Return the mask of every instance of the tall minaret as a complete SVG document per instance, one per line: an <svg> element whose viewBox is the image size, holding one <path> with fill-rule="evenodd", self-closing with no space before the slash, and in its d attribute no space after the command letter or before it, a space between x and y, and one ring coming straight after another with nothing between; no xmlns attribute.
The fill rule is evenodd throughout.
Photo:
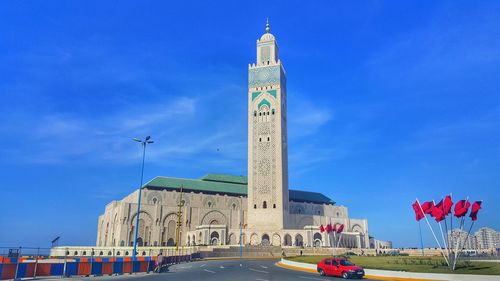
<svg viewBox="0 0 500 281"><path fill-rule="evenodd" d="M288 209L288 163L287 140L286 81L286 75L278 55L278 46L275 38L270 32L270 26L267 21L266 32L257 42L257 63L249 65L248 108L248 229L264 230L280 230L286 228Z"/></svg>

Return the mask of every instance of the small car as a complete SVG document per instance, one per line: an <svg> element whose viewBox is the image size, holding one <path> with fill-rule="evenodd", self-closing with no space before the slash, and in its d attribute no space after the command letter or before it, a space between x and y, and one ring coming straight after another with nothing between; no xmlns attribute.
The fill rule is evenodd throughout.
<svg viewBox="0 0 500 281"><path fill-rule="evenodd" d="M346 259L344 258L325 258L317 264L317 270L320 275L325 276L336 276L341 277L345 279L352 278L362 278L365 273L363 268L355 265Z"/></svg>

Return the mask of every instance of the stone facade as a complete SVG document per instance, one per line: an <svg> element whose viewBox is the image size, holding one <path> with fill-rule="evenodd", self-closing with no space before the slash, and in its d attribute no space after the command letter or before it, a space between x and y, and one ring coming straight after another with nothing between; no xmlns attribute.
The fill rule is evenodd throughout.
<svg viewBox="0 0 500 281"><path fill-rule="evenodd" d="M368 227L366 219L349 219L347 207L330 204L322 204L307 202L290 202L290 211L287 215L287 223L290 227L286 229L249 229L248 224L247 197L243 196L232 196L225 194L209 194L201 192L190 191L182 193L184 204L181 208L182 213L181 217L182 225L179 230L181 239L180 244L187 246L198 245L238 245L240 241L240 224L243 225L241 232L242 243L254 245L297 246L330 246L331 238L327 237L326 233L320 233L319 226L329 224L343 224L347 227L339 246L354 248L361 247L369 247L368 240ZM143 190L141 201L141 212L139 221L138 242L140 246L176 246L176 232L178 216L180 192L176 190L162 190L150 189L146 186ZM106 206L104 214L99 217L96 247L116 247L132 246L136 222L135 218L137 213L137 191L118 201L113 201Z"/></svg>
<svg viewBox="0 0 500 281"><path fill-rule="evenodd" d="M183 179L163 177L157 177L145 185L142 192L140 217L138 229L138 245L145 247L165 247L178 245L236 245L240 243L254 245L331 247L334 239L319 231L320 225L333 224L345 224L345 229L337 245L348 248L369 248L368 223L366 219L350 219L346 207L336 205L330 198L318 193L305 191L289 190L288 185L287 110L286 87L286 75L278 53L278 45L267 24L266 32L257 42L257 62L249 66L248 105L248 177L210 174L200 179ZM119 201L114 201L107 205L104 214L99 217L96 245L100 247L118 246L123 247L132 245L136 223L138 191L136 191ZM176 242L179 204L181 213L179 232L181 240ZM181 203L180 188L184 190Z"/></svg>

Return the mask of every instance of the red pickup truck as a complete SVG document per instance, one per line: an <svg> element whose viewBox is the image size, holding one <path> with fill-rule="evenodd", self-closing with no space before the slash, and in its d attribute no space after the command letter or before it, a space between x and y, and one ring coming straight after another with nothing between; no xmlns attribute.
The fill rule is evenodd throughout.
<svg viewBox="0 0 500 281"><path fill-rule="evenodd" d="M337 276L341 277L345 279L352 278L362 278L364 275L364 271L362 267L355 265L344 258L325 258L317 264L317 271L323 276L329 275L333 276Z"/></svg>

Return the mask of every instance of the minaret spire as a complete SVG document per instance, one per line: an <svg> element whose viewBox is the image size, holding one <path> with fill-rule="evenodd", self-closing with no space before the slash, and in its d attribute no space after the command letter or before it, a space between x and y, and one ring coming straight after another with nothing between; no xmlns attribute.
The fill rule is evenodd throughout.
<svg viewBox="0 0 500 281"><path fill-rule="evenodd" d="M266 21L266 30L265 28L266 32L266 33L270 33L270 29L269 18L267 18Z"/></svg>

